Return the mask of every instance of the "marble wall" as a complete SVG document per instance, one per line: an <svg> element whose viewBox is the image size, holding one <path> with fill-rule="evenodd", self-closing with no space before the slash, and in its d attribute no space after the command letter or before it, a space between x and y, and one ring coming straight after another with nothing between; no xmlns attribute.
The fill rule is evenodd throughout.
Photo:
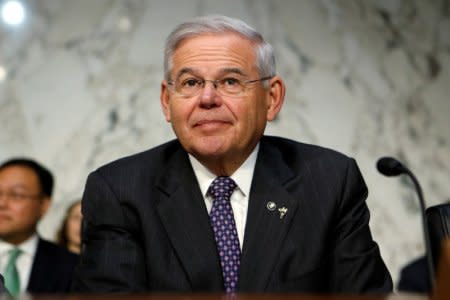
<svg viewBox="0 0 450 300"><path fill-rule="evenodd" d="M450 5L448 0L321 0L236 0L230 1L210 0L178 1L112 0L80 1L28 0L28 22L13 29L0 24L0 64L8 71L0 86L0 161L19 155L31 156L41 161L54 171L57 178L54 205L40 225L41 234L52 239L67 204L81 195L88 172L113 159L152 147L174 137L160 110L159 87L162 76L162 52L164 40L175 24L189 17L210 13L219 13L243 19L263 33L276 49L278 72L287 81L287 101L279 118L268 126L267 133L334 148L357 159L370 190L368 204L372 213L371 224L374 236L379 243L383 256L396 281L401 265L422 253L423 247L417 200L408 178L385 178L376 171L375 164L378 158L385 155L398 157L415 172L422 184L428 206L450 200L450 98Z"/></svg>

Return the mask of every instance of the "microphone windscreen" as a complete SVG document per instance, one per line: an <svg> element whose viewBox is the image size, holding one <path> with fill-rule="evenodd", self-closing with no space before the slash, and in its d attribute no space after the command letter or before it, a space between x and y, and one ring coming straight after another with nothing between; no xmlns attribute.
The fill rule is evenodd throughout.
<svg viewBox="0 0 450 300"><path fill-rule="evenodd" d="M399 161L394 158L390 157L383 157L378 160L377 164L377 168L379 172L386 176L396 176L405 173L406 169Z"/></svg>

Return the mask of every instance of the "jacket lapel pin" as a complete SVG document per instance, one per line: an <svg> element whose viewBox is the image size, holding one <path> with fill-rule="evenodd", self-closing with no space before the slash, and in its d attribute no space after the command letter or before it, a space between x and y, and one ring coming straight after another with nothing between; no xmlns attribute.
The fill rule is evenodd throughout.
<svg viewBox="0 0 450 300"><path fill-rule="evenodd" d="M281 207L283 208L279 208L278 210L280 214L280 219L282 219L284 217L288 210L286 207Z"/></svg>
<svg viewBox="0 0 450 300"><path fill-rule="evenodd" d="M271 201L269 201L266 206L269 211L274 211L276 208L276 203Z"/></svg>

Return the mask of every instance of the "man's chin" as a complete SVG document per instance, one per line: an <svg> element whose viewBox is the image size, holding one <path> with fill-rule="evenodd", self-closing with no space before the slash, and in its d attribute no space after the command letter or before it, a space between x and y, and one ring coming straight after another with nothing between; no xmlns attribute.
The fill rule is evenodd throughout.
<svg viewBox="0 0 450 300"><path fill-rule="evenodd" d="M226 152L221 149L196 149L191 152L191 154L199 160L218 160L226 157Z"/></svg>
<svg viewBox="0 0 450 300"><path fill-rule="evenodd" d="M225 140L221 137L207 137L199 139L194 145L193 143L187 150L196 157L207 157L218 158L226 156L228 151L229 147Z"/></svg>
<svg viewBox="0 0 450 300"><path fill-rule="evenodd" d="M6 241L10 239L10 233L2 230L0 230L0 240L2 240Z"/></svg>

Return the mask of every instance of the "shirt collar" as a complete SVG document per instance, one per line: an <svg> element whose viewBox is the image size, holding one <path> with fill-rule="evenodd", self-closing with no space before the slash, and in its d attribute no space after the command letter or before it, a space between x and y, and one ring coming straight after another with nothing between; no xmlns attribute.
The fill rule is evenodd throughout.
<svg viewBox="0 0 450 300"><path fill-rule="evenodd" d="M236 183L238 188L246 198L250 193L251 184L253 176L258 150L259 152L259 142L244 163L230 176ZM200 187L203 196L206 196L208 189L212 182L217 176L211 172L203 165L193 156L189 153L189 158Z"/></svg>
<svg viewBox="0 0 450 300"><path fill-rule="evenodd" d="M4 255L8 254L10 250L16 247L17 247L24 253L29 255L34 256L37 247L38 241L38 235L34 233L31 237L22 243L18 245L14 245L6 242L2 240L0 240L0 255Z"/></svg>

